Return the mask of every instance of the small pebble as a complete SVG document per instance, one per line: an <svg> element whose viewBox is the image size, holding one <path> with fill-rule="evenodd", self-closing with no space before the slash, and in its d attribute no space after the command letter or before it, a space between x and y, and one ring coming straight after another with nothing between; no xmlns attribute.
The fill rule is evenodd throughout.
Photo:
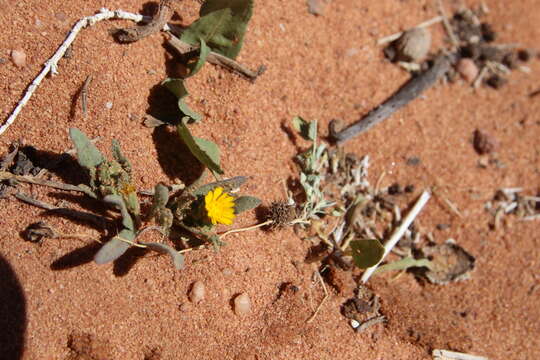
<svg viewBox="0 0 540 360"><path fill-rule="evenodd" d="M461 58L456 66L456 70L467 83L472 83L477 77L479 72L478 68L472 59L468 58Z"/></svg>
<svg viewBox="0 0 540 360"><path fill-rule="evenodd" d="M200 303L204 298L205 296L205 288L204 284L200 281L196 281L192 286L189 296L190 301L196 304Z"/></svg>
<svg viewBox="0 0 540 360"><path fill-rule="evenodd" d="M324 12L327 4L326 0L309 0L307 1L308 5L308 12L314 15L323 15Z"/></svg>
<svg viewBox="0 0 540 360"><path fill-rule="evenodd" d="M55 18L60 21L63 22L67 20L67 18L66 14L62 13L63 12L59 12L55 14Z"/></svg>
<svg viewBox="0 0 540 360"><path fill-rule="evenodd" d="M495 89L499 89L503 86L509 81L499 75L495 74L496 75L493 75L486 80L486 84Z"/></svg>
<svg viewBox="0 0 540 360"><path fill-rule="evenodd" d="M411 28L403 33L400 38L396 40L395 47L397 54L396 53L397 58L395 60L399 61L414 62L420 62L428 53L431 46L431 35L428 29L422 28Z"/></svg>
<svg viewBox="0 0 540 360"><path fill-rule="evenodd" d="M449 224L444 224L440 223L442 224L437 224L436 226L437 230L442 231L446 230L451 227L450 226Z"/></svg>
<svg viewBox="0 0 540 360"><path fill-rule="evenodd" d="M499 143L494 137L487 133L478 129L476 129L473 135L473 146L477 153L480 155L488 154L494 151L498 148Z"/></svg>
<svg viewBox="0 0 540 360"><path fill-rule="evenodd" d="M527 49L522 49L518 51L517 55L520 61L526 62L530 60L532 56L531 51Z"/></svg>
<svg viewBox="0 0 540 360"><path fill-rule="evenodd" d="M243 293L235 297L234 302L234 311L237 315L241 316L249 314L251 311L251 301L249 297L246 293Z"/></svg>
<svg viewBox="0 0 540 360"><path fill-rule="evenodd" d="M179 310L182 312L187 312L191 309L191 305L188 303L183 303L179 306Z"/></svg>
<svg viewBox="0 0 540 360"><path fill-rule="evenodd" d="M421 161L419 157L414 156L412 157L411 157L406 160L406 164L410 166L415 166L419 165Z"/></svg>
<svg viewBox="0 0 540 360"><path fill-rule="evenodd" d="M358 328L360 325L360 324L357 320L351 319L350 322L351 327L354 329Z"/></svg>
<svg viewBox="0 0 540 360"><path fill-rule="evenodd" d="M26 66L26 55L23 51L19 49L20 50L12 50L11 53L11 57L12 61L17 67L22 68Z"/></svg>
<svg viewBox="0 0 540 360"><path fill-rule="evenodd" d="M113 103L109 101L109 102L106 103L105 106L108 110L112 109L113 105Z"/></svg>
<svg viewBox="0 0 540 360"><path fill-rule="evenodd" d="M403 193L403 189L401 185L397 183L393 183L388 189L388 194L391 195L398 195Z"/></svg>

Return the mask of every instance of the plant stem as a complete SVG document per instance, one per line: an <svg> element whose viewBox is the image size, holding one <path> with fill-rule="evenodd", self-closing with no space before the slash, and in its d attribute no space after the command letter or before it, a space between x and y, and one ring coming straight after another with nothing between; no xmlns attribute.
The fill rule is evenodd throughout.
<svg viewBox="0 0 540 360"><path fill-rule="evenodd" d="M252 81L253 81L260 75L264 72L265 68L264 66L259 67L258 71L253 71L241 64L232 59L218 53L211 51L207 57L207 62L224 67L231 71L241 75ZM177 37L171 34L169 39L167 41L169 45L175 49L178 53L182 55L198 49L198 46L193 46L184 42Z"/></svg>
<svg viewBox="0 0 540 360"><path fill-rule="evenodd" d="M424 190L424 191L418 199L411 210L403 220L399 227L395 229L393 233L390 238L384 246L385 250L383 255L379 262L375 265L367 269L363 274L361 279L362 283L366 283L371 276L379 265L401 238L414 220L426 204L429 199L431 195L428 190Z"/></svg>
<svg viewBox="0 0 540 360"><path fill-rule="evenodd" d="M353 137L362 133L391 116L395 112L406 105L413 100L420 96L423 92L429 88L450 69L451 61L450 57L442 54L436 58L432 67L411 79L406 83L395 93L382 104L370 112L363 118L341 131L334 132L331 127L330 135L335 140L338 145L343 143Z"/></svg>
<svg viewBox="0 0 540 360"><path fill-rule="evenodd" d="M272 224L275 221L271 220L266 220L268 221L251 226L243 228L235 229L230 230L225 232L220 235L219 234L220 240L224 237L230 234L235 233L253 230L264 226Z"/></svg>

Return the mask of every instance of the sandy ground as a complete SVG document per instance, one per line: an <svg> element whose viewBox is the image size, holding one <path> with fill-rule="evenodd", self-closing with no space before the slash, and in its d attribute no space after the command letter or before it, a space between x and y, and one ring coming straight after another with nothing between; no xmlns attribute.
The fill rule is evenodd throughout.
<svg viewBox="0 0 540 360"><path fill-rule="evenodd" d="M499 231L489 231L490 217L482 207L500 187L522 187L532 195L538 191L539 170L540 98L528 96L540 87L540 65L537 59L529 64L531 73L513 72L503 89L479 88L476 92L462 82L438 86L388 120L347 144L345 150L372 157L371 182L386 170L383 187L396 182L416 185L416 196L424 188L437 185L464 215L458 218L440 200L432 199L417 221L425 228L432 229L439 223L450 224L450 229L434 232L438 243L452 237L477 258L472 280L442 286L418 283L412 275L375 277L370 282L389 321L357 335L338 310L347 297L333 291L313 322L305 323L325 293L312 277L315 266L304 262L309 244L299 239L291 229L270 233L260 231L232 236L218 254L209 249L188 254L186 270L175 271L165 257L145 256L98 267L91 260L97 246L74 240L49 240L38 246L24 241L19 233L30 223L42 219L65 233L84 233L99 238L97 230L48 214L10 198L1 200L0 237L0 359L429 359L432 348L445 348L486 356L490 359L540 359L539 244L538 222L523 222L511 217ZM213 140L220 146L225 174L253 176L245 191L270 202L283 197L282 181L298 175L292 157L307 144L299 138L290 139L286 131L293 115L319 120L324 131L332 118L353 122L383 100L407 79L408 74L386 61L375 39L418 24L436 15L435 2L384 0L372 2L334 0L319 18L308 13L305 1L257 1L239 60L253 68L263 64L269 68L254 84L210 64L188 82L191 106L207 117L192 129L195 134ZM128 22L103 22L83 32L74 44L72 58L61 60L58 76L46 79L12 127L0 139L2 153L18 138L47 152L60 153L70 148L67 129L76 126L92 137L102 137L97 145L107 153L111 139L118 138L133 166L138 188L151 188L156 182L190 178L192 167L173 165L179 143L165 131L146 128L140 124L147 110L159 108L162 94L156 86L177 70L159 34L129 45L115 44L107 30L123 26ZM131 1L75 1L0 0L0 57L1 117L5 120L26 88L63 39L74 22L104 6L139 12L144 4ZM508 2L486 1L491 11L486 19L501 33L497 42L536 47L540 38L540 0ZM501 144L496 157L507 166L480 168L470 138L477 127L494 135ZM254 311L244 318L234 315L230 300L240 292L250 294ZM89 114L84 120L76 94L89 73L93 76L89 97ZM42 201L78 200L78 196L62 196L50 189L23 187ZM188 24L197 16L198 2L185 0L176 6L181 22ZM192 282L203 281L208 293L201 305L190 304L187 295ZM19 69L10 62L9 51L20 48L27 54L27 66ZM241 217L238 226L256 222L254 214ZM445 34L438 25L433 29L437 45ZM407 165L406 159L415 155L422 160L418 166ZM296 292L285 286L287 282L299 288Z"/></svg>

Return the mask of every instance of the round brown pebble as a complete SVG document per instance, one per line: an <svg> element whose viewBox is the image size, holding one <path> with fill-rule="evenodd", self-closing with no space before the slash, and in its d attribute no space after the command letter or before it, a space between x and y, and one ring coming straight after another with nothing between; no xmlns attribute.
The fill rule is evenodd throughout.
<svg viewBox="0 0 540 360"><path fill-rule="evenodd" d="M191 302L197 304L201 302L204 299L205 295L205 288L204 284L200 281L197 281L193 283L189 296Z"/></svg>
<svg viewBox="0 0 540 360"><path fill-rule="evenodd" d="M11 57L12 61L17 67L22 68L26 66L26 55L23 51L19 49L20 50L12 50L11 53Z"/></svg>
<svg viewBox="0 0 540 360"><path fill-rule="evenodd" d="M397 54L396 60L410 62L420 62L428 53L431 46L431 34L426 28L413 28L404 32L398 40L396 40L395 47Z"/></svg>
<svg viewBox="0 0 540 360"><path fill-rule="evenodd" d="M456 66L457 71L466 82L471 83L475 80L478 75L479 72L478 68L472 59L468 58L464 58L460 59Z"/></svg>
<svg viewBox="0 0 540 360"><path fill-rule="evenodd" d="M251 311L251 301L249 297L246 293L242 293L235 297L234 302L234 311L236 315L243 316L249 314Z"/></svg>

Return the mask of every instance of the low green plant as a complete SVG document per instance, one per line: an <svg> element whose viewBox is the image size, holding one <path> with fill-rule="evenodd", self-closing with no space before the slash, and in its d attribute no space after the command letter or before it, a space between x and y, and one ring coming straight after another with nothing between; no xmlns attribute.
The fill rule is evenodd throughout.
<svg viewBox="0 0 540 360"><path fill-rule="evenodd" d="M89 173L89 184L78 185L84 192L118 210L122 218L122 227L118 234L102 246L95 256L95 263L104 264L115 260L121 256L132 246L143 247L157 252L170 254L175 268L182 268L184 263L183 254L166 243L147 243L138 241L137 237L144 229L141 218L147 221L155 220L163 234L168 235L176 224L204 242L208 242L217 247L223 244L221 237L215 230L217 224L231 225L236 216L260 205L261 201L257 198L250 196L232 196L246 181L248 177L240 176L203 184L206 172L191 185L171 195L168 186L160 183L155 186L151 208L146 217L142 217L136 190L132 183L131 165L121 152L118 142L113 141L113 160L107 160L89 139L79 129L70 129L70 136L76 148L78 162ZM191 135L183 122L179 127L179 134L193 152L199 154L198 159L215 174L223 172L219 166L219 152L215 144Z"/></svg>
<svg viewBox="0 0 540 360"><path fill-rule="evenodd" d="M378 239L362 238L348 219L358 203L363 186L362 176L365 172L361 163L356 167L344 166L335 160L335 153L331 152L325 144L318 141L317 121L309 122L297 116L292 121L294 129L306 140L311 141L311 146L296 157L300 167L299 180L304 193L304 200L296 205L298 218L288 223L292 224L296 223L306 225L317 224L315 229L318 237L332 250L331 257L338 258L345 256L352 256L353 264L360 268L365 269L376 264L383 258L384 248ZM342 186L339 203L328 198L324 188L328 179L329 171L337 174L338 170L345 174L346 181ZM324 234L320 224L326 222L330 218L337 218L337 224L329 234ZM289 203L295 203L290 196Z"/></svg>

